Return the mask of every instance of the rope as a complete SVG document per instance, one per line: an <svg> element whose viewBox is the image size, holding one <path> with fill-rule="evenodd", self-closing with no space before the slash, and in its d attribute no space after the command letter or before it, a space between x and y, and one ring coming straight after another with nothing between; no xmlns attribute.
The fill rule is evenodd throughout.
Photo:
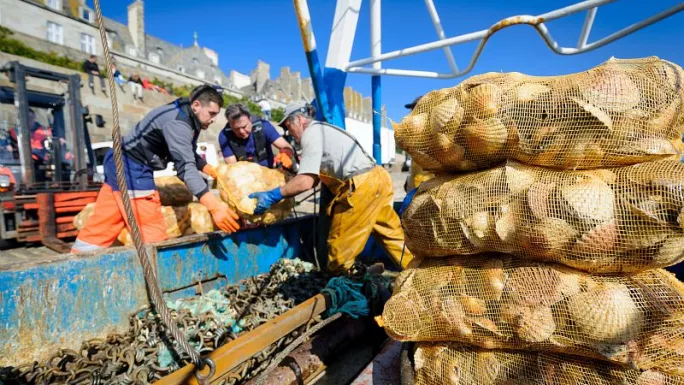
<svg viewBox="0 0 684 385"><path fill-rule="evenodd" d="M159 283L152 267L146 248L144 247L139 226L133 210L127 187L124 171L122 148L115 84L112 71L112 62L103 21L99 0L94 0L95 10L106 63L106 69L111 97L111 102L113 117L113 156L116 168L116 178L121 194L127 219L131 229L131 235L141 263L145 280L152 303L163 323L182 351L186 353L195 367L195 376L200 383L204 383L206 379L212 377L215 371L215 364L210 360L203 360L199 353L186 341L184 334L180 331L164 301ZM207 376L203 376L198 373L206 364L210 365L210 372ZM180 357L180 352L176 351Z"/></svg>

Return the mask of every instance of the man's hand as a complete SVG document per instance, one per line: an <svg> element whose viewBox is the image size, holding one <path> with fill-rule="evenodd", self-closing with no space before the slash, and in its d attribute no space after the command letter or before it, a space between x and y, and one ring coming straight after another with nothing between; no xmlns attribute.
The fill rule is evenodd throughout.
<svg viewBox="0 0 684 385"><path fill-rule="evenodd" d="M293 164L290 156L283 152L279 152L274 158L274 167L278 167L276 166L281 165L287 169L291 169Z"/></svg>
<svg viewBox="0 0 684 385"><path fill-rule="evenodd" d="M200 203L207 207L216 225L223 231L229 234L239 230L238 215L229 208L227 204L221 201L210 192L204 194L200 199Z"/></svg>
<svg viewBox="0 0 684 385"><path fill-rule="evenodd" d="M212 166L208 164L203 167L202 172L210 176L214 179L216 180L218 179L218 175L216 169Z"/></svg>
<svg viewBox="0 0 684 385"><path fill-rule="evenodd" d="M249 198L256 199L257 203L254 212L256 214L262 214L266 211L272 206L276 203L283 199L280 189L280 186L270 191L253 193L249 195Z"/></svg>

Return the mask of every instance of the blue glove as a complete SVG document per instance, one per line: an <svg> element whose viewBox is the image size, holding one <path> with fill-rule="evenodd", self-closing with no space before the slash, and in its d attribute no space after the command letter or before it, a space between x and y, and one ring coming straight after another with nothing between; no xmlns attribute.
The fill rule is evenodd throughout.
<svg viewBox="0 0 684 385"><path fill-rule="evenodd" d="M249 195L249 198L257 199L256 207L254 213L257 214L262 214L266 211L272 206L276 203L283 199L283 197L280 191L280 187L278 187L270 191L253 193Z"/></svg>
<svg viewBox="0 0 684 385"><path fill-rule="evenodd" d="M401 217L406 210L410 204L417 191L417 188L415 188L409 192L404 199L398 213L400 217Z"/></svg>

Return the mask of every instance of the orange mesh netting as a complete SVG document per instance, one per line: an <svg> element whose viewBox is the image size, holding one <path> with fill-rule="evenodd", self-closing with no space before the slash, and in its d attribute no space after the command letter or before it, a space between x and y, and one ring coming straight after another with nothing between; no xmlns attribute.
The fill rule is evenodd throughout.
<svg viewBox="0 0 684 385"><path fill-rule="evenodd" d="M217 170L218 177L217 181L221 197L237 214L253 223L271 224L279 220L287 218L294 204L293 199L285 199L271 207L268 211L260 215L255 215L256 199L248 198L251 193L271 190L279 186L285 185L285 176L277 170L267 168L251 162L238 162L234 164L221 164Z"/></svg>
<svg viewBox="0 0 684 385"><path fill-rule="evenodd" d="M532 352L498 351L487 351L455 344L443 343L421 343L416 345L414 356L415 380L414 385L586 385L684 385L684 377L666 374L653 370L643 372L611 364L564 355Z"/></svg>
<svg viewBox="0 0 684 385"><path fill-rule="evenodd" d="M406 270L396 279L393 297L386 303L380 322L391 337L403 341L454 341L491 349L496 348L555 352L594 358L630 365L643 370L655 368L668 373L684 375L684 285L663 269L650 270L633 276L593 276L564 266L517 260L506 255L493 253L470 257L424 259L419 267Z"/></svg>
<svg viewBox="0 0 684 385"><path fill-rule="evenodd" d="M161 204L165 206L184 206L193 201L194 197L184 182L180 180L177 176L166 176L164 177L160 177L154 178L154 181L160 196Z"/></svg>
<svg viewBox="0 0 684 385"><path fill-rule="evenodd" d="M677 154L681 132L684 128L684 72L678 65L653 57L640 59L613 59L585 72L562 76L537 77L514 73L489 73L472 77L455 87L433 91L423 96L412 112L394 127L396 143L426 170L447 171L465 171L487 168L509 158L530 164L565 169L586 169L627 165Z"/></svg>
<svg viewBox="0 0 684 385"><path fill-rule="evenodd" d="M684 164L672 159L610 169L577 171L562 171L525 165L512 161L493 169L456 176L440 176L423 183L403 217L407 247L418 256L440 256L471 254L486 251L507 252L524 258L558 262L583 270L593 272L631 272L672 265L684 259Z"/></svg>

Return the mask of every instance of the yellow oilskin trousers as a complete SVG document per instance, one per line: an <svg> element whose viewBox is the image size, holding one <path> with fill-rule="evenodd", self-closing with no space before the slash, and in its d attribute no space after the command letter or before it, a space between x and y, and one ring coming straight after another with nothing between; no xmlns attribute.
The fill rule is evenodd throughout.
<svg viewBox="0 0 684 385"><path fill-rule="evenodd" d="M393 207L393 185L391 177L387 171L378 166L371 170L344 181L321 174L321 181L331 190L335 197L328 208L328 213L331 217L331 225L328 240L328 270L334 274L340 274L352 267L357 256L362 252L371 233L397 266L404 268L410 263L413 257L409 250L404 248L404 235L399 218Z"/></svg>

